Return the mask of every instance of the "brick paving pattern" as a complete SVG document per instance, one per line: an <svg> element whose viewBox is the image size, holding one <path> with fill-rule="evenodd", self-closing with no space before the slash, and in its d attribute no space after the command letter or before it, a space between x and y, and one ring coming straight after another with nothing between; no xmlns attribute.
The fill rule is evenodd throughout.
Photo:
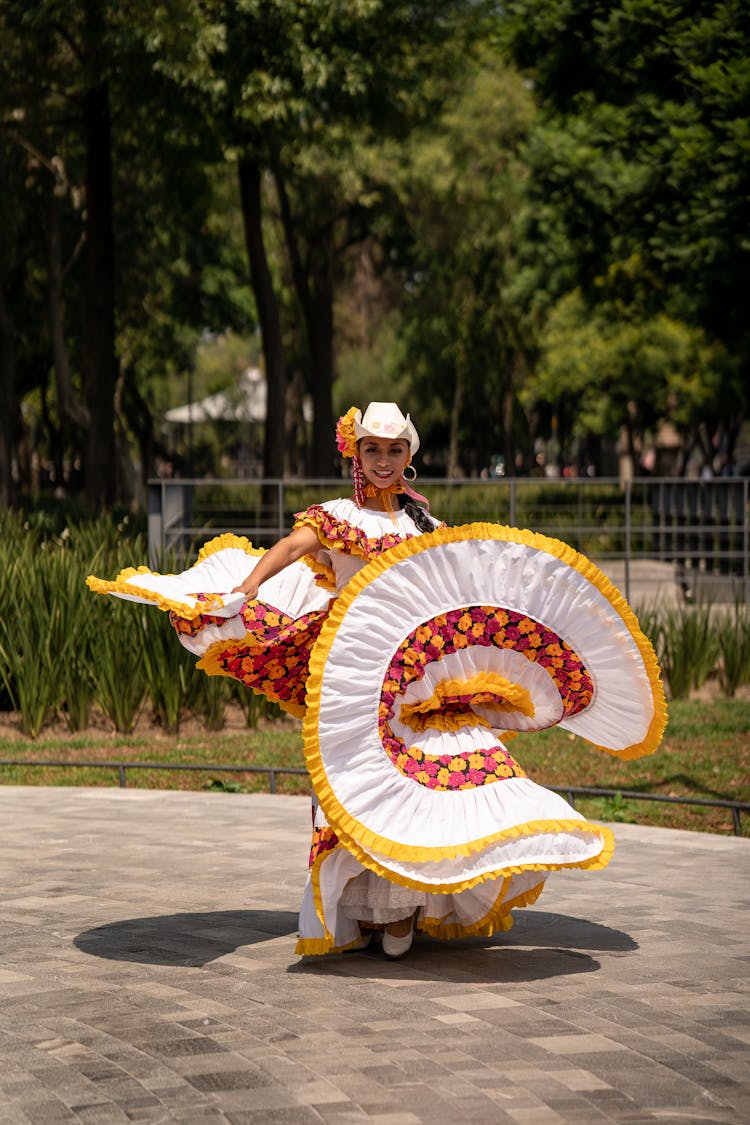
<svg viewBox="0 0 750 1125"><path fill-rule="evenodd" d="M0 1123L7 1124L170 1122L246 1125L452 1125L461 1122L537 1125L750 1122L750 1007L748 1003L750 840L618 825L616 858L605 872L554 875L536 908L520 912L510 933L447 944L419 937L408 959L391 963L373 950L328 958L300 959L295 955L296 919L308 852L308 800L279 796L0 786Z"/></svg>

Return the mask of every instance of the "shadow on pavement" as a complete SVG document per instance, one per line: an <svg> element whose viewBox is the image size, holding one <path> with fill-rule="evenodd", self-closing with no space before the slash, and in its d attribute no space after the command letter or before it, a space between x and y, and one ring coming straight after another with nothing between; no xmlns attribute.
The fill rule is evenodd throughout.
<svg viewBox="0 0 750 1125"><path fill-rule="evenodd" d="M288 967L288 972L357 974L373 966L373 959L397 974L407 965L421 975L450 979L454 967L456 979L466 979L466 973L484 978L523 981L596 971L600 963L584 951L629 952L639 947L627 933L581 918L540 911L530 911L518 917L514 930L487 938L468 938L445 942L419 935L407 960L394 963L382 957L378 945L362 953L303 958ZM198 913L185 913L118 920L83 932L75 938L75 945L84 953L105 959L157 965L202 966L242 947L297 933L297 914L292 912L261 909Z"/></svg>
<svg viewBox="0 0 750 1125"><path fill-rule="evenodd" d="M359 953L325 957L307 957L290 966L287 971L293 973L352 975L373 975L378 964L377 975L411 976L461 982L473 976L482 981L524 982L597 971L601 964L586 951L623 953L638 950L638 944L626 933L582 918L541 911L528 911L518 915L512 931L497 934L490 938L472 938L442 941L422 935L416 937L412 952L402 960L394 962L384 957L377 945Z"/></svg>
<svg viewBox="0 0 750 1125"><path fill-rule="evenodd" d="M79 933L73 943L83 952L99 957L113 960L162 965L201 966L234 951L239 947L251 945L297 932L298 914L288 911L259 909L176 914L119 920Z"/></svg>
<svg viewBox="0 0 750 1125"><path fill-rule="evenodd" d="M515 914L515 924L510 932L497 934L488 939L474 939L486 945L526 945L563 947L574 949L613 952L630 952L639 948L638 943L628 934L623 931L579 917L537 910L526 910Z"/></svg>
<svg viewBox="0 0 750 1125"><path fill-rule="evenodd" d="M476 983L511 982L527 982L577 974L595 972L600 969L600 963L587 954L563 949L527 949L482 945L469 946L466 942L443 942L417 937L410 953L401 960L393 961L383 956L378 946L362 952L325 957L307 957L288 967L287 972L300 974L368 977L372 976L446 981L469 984L474 977Z"/></svg>

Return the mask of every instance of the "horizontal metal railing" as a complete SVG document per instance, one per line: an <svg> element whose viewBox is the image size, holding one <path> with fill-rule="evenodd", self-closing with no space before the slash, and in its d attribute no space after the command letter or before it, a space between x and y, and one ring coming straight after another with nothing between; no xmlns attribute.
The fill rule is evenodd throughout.
<svg viewBox="0 0 750 1125"><path fill-rule="evenodd" d="M200 763L175 763L84 761L23 760L5 760L0 760L0 767L94 768L114 769L119 772L119 788L126 788L126 774L128 770L177 770L210 772L261 773L269 776L269 792L273 794L277 793L276 776L281 775L291 775L308 776L308 770L301 768L266 766L253 766L229 764L211 765Z"/></svg>
<svg viewBox="0 0 750 1125"><path fill-rule="evenodd" d="M571 805L575 807L575 796L618 798L625 800L641 800L710 807L726 808L732 811L734 836L741 836L740 812L750 812L750 803L726 799L701 798L655 794L636 791L590 787L547 786L552 790L565 796Z"/></svg>
<svg viewBox="0 0 750 1125"><path fill-rule="evenodd" d="M268 766L252 766L236 764L209 765L202 763L166 763L97 761L89 762L77 761L21 760L0 760L0 767L94 768L118 770L120 788L127 787L127 770L174 770L265 774L269 776L269 793L277 793L276 776L281 775L309 776L307 770L301 768ZM574 808L576 797L598 797L627 800L641 800L706 807L724 808L732 812L734 836L741 836L741 813L750 813L750 803L737 800L665 795L607 788L578 786L550 786L545 787L564 796Z"/></svg>
<svg viewBox="0 0 750 1125"><path fill-rule="evenodd" d="M695 599L750 600L750 478L687 480L683 478L551 478L517 477L488 479L420 478L419 488L432 497L436 515L451 525L475 522L490 522L525 527L561 539L603 566L612 562L622 565L622 585L626 599L631 595L631 568L638 562L671 563L678 584ZM294 509L348 492L349 482L341 478L253 479L160 479L149 483L149 561L155 570L166 556L187 559L206 538L228 531L247 536L258 545L267 546L289 531Z"/></svg>

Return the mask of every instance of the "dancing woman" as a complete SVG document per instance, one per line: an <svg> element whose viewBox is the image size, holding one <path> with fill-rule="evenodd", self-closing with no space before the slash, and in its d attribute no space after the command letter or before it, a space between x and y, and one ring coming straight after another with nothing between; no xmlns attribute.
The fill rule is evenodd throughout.
<svg viewBox="0 0 750 1125"><path fill-rule="evenodd" d="M94 590L155 602L168 609L183 644L201 657L199 667L211 674L231 675L304 719L305 754L314 789L313 843L300 916L298 953L314 955L362 948L378 936L386 957L400 957L410 949L415 931L443 938L488 934L512 926L511 910L536 901L550 872L561 868L600 869L610 860L612 832L588 821L558 795L532 782L505 744L514 734L560 725L617 757L634 758L657 749L667 717L656 659L627 604L596 567L564 544L524 530L481 524L446 529L427 512L425 499L413 490L411 461L419 446L416 428L395 403L372 402L364 414L354 407L339 420L336 436L339 451L352 461L353 495L307 507L297 515L293 531L264 553L229 535L205 546L195 567L175 577L124 571L113 584L91 579Z"/></svg>

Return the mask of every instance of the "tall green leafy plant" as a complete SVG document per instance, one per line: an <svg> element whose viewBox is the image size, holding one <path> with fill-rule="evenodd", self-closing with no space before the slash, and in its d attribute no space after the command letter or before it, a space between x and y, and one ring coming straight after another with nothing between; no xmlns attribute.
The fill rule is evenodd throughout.
<svg viewBox="0 0 750 1125"><path fill-rule="evenodd" d="M22 731L35 738L50 714L61 704L63 697L62 670L72 648L76 633L73 607L61 595L70 579L70 561L59 549L37 550L29 539L10 563L9 583L14 595L0 621L0 674L14 706L20 713Z"/></svg>
<svg viewBox="0 0 750 1125"><path fill-rule="evenodd" d="M718 646L720 655L719 666L719 679L723 693L729 697L733 697L738 687L750 681L750 617L747 607L736 604L732 614L723 618L718 628Z"/></svg>
<svg viewBox="0 0 750 1125"><path fill-rule="evenodd" d="M68 727L72 732L87 728L95 697L94 607L84 583L86 570L84 557L68 548L61 548L55 555L52 569L56 592L56 612L61 617L61 628L64 632L64 645L62 651L53 655L54 664L58 668L61 693L61 704Z"/></svg>
<svg viewBox="0 0 750 1125"><path fill-rule="evenodd" d="M226 706L229 694L229 685L226 677L220 676L207 676L202 673L196 673L193 679L194 690L192 694L191 705L193 711L201 716L206 730L217 731L224 728L226 717Z"/></svg>
<svg viewBox="0 0 750 1125"><path fill-rule="evenodd" d="M180 645L165 613L158 613L151 609L143 609L139 614L143 636L142 658L146 679L146 691L152 705L155 716L168 733L177 733L183 712L190 703L194 678L198 674L195 669L195 657Z"/></svg>
<svg viewBox="0 0 750 1125"><path fill-rule="evenodd" d="M99 598L94 603L92 653L96 703L118 732L128 734L133 731L146 694L146 673L143 657L144 633L140 614L137 607L119 600Z"/></svg>
<svg viewBox="0 0 750 1125"><path fill-rule="evenodd" d="M686 699L692 689L701 687L715 669L719 650L717 631L711 607L700 605L664 611L657 636L657 653L663 670L668 681L672 699Z"/></svg>

